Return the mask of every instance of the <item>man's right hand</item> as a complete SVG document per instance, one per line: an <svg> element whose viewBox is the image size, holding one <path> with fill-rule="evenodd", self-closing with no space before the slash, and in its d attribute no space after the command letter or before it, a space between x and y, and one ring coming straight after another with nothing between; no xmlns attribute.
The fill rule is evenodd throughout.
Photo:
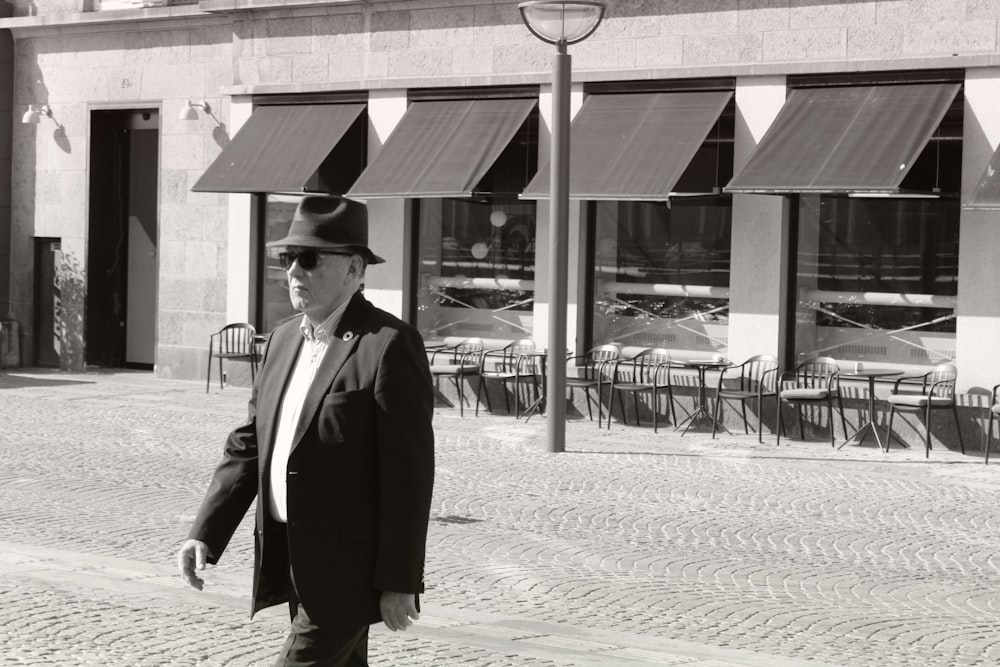
<svg viewBox="0 0 1000 667"><path fill-rule="evenodd" d="M203 571L206 566L206 560L208 552L207 544L198 540L189 539L184 542L177 555L177 564L181 577L191 586L199 591L203 590L204 580L196 575L196 570Z"/></svg>

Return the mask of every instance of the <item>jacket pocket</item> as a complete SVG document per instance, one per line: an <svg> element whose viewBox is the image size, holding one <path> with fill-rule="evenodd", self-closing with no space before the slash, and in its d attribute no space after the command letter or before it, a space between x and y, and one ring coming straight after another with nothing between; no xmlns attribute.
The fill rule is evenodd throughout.
<svg viewBox="0 0 1000 667"><path fill-rule="evenodd" d="M371 423L373 412L373 401L370 391L364 390L356 390L345 392L334 392L326 395L320 407L318 417L318 428L321 441L325 442L340 443L357 437L367 424Z"/></svg>

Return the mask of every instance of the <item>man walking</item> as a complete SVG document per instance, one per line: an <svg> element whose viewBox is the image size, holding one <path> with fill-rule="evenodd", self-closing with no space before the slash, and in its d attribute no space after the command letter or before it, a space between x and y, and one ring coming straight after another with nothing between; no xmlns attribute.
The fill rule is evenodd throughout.
<svg viewBox="0 0 1000 667"><path fill-rule="evenodd" d="M304 316L282 324L270 336L250 402L247 422L231 433L192 528L177 557L181 576L198 591L204 586L196 571L217 562L256 495L257 499L252 613L287 601L293 622L276 665L367 666L368 625L382 621L392 630L405 630L418 616L434 472L433 387L421 337L414 328L367 302L361 291L367 265L384 262L368 248L367 207L343 198L310 196L301 199L286 237L267 246L279 247L281 266L286 269L292 306Z"/></svg>

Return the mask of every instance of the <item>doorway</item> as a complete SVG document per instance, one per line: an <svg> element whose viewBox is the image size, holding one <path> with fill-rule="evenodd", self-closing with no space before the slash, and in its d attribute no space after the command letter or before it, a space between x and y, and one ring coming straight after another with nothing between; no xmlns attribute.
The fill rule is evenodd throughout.
<svg viewBox="0 0 1000 667"><path fill-rule="evenodd" d="M90 187L86 321L86 358L88 364L109 368L123 367L152 370L155 362L158 258L158 173L159 115L156 109L93 111L91 116Z"/></svg>

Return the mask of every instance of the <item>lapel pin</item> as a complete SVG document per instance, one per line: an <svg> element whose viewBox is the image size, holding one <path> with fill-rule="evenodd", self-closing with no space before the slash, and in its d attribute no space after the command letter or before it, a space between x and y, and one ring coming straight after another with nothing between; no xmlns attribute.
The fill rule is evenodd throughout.
<svg viewBox="0 0 1000 667"><path fill-rule="evenodd" d="M350 331L348 331L343 334L342 339L344 342L348 342L353 339L354 335L354 333Z"/></svg>

